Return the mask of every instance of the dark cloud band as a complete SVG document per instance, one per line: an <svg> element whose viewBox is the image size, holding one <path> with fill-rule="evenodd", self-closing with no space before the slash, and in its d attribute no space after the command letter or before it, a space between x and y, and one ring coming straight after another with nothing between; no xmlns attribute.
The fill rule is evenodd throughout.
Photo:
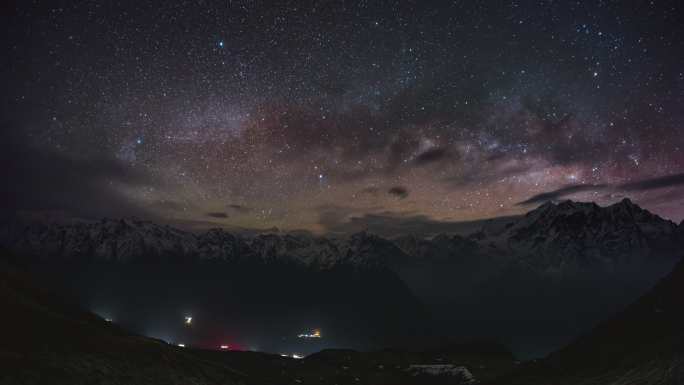
<svg viewBox="0 0 684 385"><path fill-rule="evenodd" d="M665 176L641 180L639 181L616 185L600 184L586 184L570 185L554 190L538 194L518 203L518 205L527 205L540 203L557 200L577 193L593 191L611 190L629 192L639 192L672 187L684 186L684 174L675 174Z"/></svg>

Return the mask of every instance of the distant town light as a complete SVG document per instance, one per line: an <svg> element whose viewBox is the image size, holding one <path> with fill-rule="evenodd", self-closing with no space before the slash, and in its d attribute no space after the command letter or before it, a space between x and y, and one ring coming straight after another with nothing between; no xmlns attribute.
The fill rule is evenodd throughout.
<svg viewBox="0 0 684 385"><path fill-rule="evenodd" d="M225 350L229 349L229 345L220 345L220 349Z"/></svg>
<svg viewBox="0 0 684 385"><path fill-rule="evenodd" d="M176 346L184 348L186 346L184 345L186 344L180 343Z"/></svg>
<svg viewBox="0 0 684 385"><path fill-rule="evenodd" d="M105 321L108 322L112 322L112 319L110 318L105 318Z"/></svg>
<svg viewBox="0 0 684 385"><path fill-rule="evenodd" d="M313 332L309 333L300 334L299 333L298 338L320 338L322 337L321 330L319 329L315 329Z"/></svg>
<svg viewBox="0 0 684 385"><path fill-rule="evenodd" d="M305 357L296 353L288 354L281 353L279 356L288 358L301 359Z"/></svg>
<svg viewBox="0 0 684 385"><path fill-rule="evenodd" d="M192 320L193 320L192 316L186 316L185 319L185 323L186 325L190 325L192 324Z"/></svg>

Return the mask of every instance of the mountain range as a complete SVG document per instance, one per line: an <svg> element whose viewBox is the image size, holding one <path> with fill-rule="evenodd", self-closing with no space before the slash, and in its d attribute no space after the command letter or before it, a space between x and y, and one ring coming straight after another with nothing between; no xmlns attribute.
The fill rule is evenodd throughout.
<svg viewBox="0 0 684 385"><path fill-rule="evenodd" d="M70 224L5 224L0 235L1 246L18 253L51 258L82 259L126 262L143 259L184 260L192 259L266 263L289 263L319 269L328 269L340 265L366 266L395 265L439 259L454 259L460 254L480 253L485 255L514 254L541 272L554 273L580 269L584 267L610 269L623 267L636 259L674 252L682 243L683 227L640 208L627 199L603 208L595 204L566 201L556 204L549 202L497 228L484 227L468 236L441 234L428 239L408 235L387 239L363 232L346 237L329 238L300 233L282 233L278 231L250 236L229 233L217 228L198 234L135 219L104 219L98 222L78 222Z"/></svg>
<svg viewBox="0 0 684 385"><path fill-rule="evenodd" d="M522 354L538 355L564 344L580 333L637 298L674 266L684 243L684 227L657 216L626 199L610 206L568 201L546 204L510 221L495 221L468 235L442 234L429 238L406 235L390 239L363 232L344 237L331 237L279 232L245 235L214 229L199 234L140 220L128 219L65 224L7 223L0 228L0 246L56 285L64 287L90 309L112 315L141 332L176 339L179 331L164 319L145 316L138 308L153 309L165 318L181 317L182 312L200 313L220 324L229 318L241 330L245 324L271 329L254 320L267 315L283 327L273 333L291 335L295 330L327 325L340 340L402 342L416 333L483 336L500 338L515 348L522 340L529 346L518 346Z"/></svg>
<svg viewBox="0 0 684 385"><path fill-rule="evenodd" d="M498 344L482 342L445 346L438 350L416 351L389 349L363 352L346 349L326 349L300 360L284 355L240 350L239 346L228 349L198 349L192 346L176 346L160 340L134 334L120 327L118 323L104 319L61 300L39 280L6 261L5 255L0 255L0 304L6 318L0 331L0 384L50 385L61 384L238 384L247 385L356 384L391 385L416 384L472 384L492 379L515 368L514 359L510 352Z"/></svg>

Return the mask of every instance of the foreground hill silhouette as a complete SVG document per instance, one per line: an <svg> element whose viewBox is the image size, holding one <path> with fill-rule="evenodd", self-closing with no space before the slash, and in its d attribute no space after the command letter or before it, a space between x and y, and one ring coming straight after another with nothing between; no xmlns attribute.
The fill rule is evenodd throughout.
<svg viewBox="0 0 684 385"><path fill-rule="evenodd" d="M53 294L43 290L28 276L8 266L4 260L0 259L0 307L2 311L2 326L0 330L0 384L7 384L166 384L241 384L243 375L224 365L195 357L178 348L154 339L133 335L92 314L58 300Z"/></svg>
<svg viewBox="0 0 684 385"><path fill-rule="evenodd" d="M426 339L457 338L495 339L506 343L522 358L539 357L557 349L638 298L673 268L684 242L683 227L651 213L626 199L608 206L570 201L544 204L522 216L487 222L471 235L441 234L428 239L410 235L389 239L363 232L344 237L278 232L253 234L229 233L219 228L195 234L155 223L131 219L51 224L11 222L0 225L0 245L17 255L17 260L51 287L68 289L80 306L115 321L127 329L170 342L213 348L225 343L266 351L311 353L327 347L351 347L364 350L393 346L430 347ZM327 338L319 344L298 344L297 334L322 327ZM199 326L190 334L181 321L186 314L194 315Z"/></svg>
<svg viewBox="0 0 684 385"><path fill-rule="evenodd" d="M545 359L529 365L511 376L500 379L494 384L503 385L565 384L590 385L632 384L649 385L678 385L684 383L684 260L682 260L667 277L663 278L655 287L637 301L615 316L603 322L568 346L550 355Z"/></svg>
<svg viewBox="0 0 684 385"><path fill-rule="evenodd" d="M327 350L299 361L269 354L248 352L226 352L178 348L157 340L131 334L111 323L59 300L39 287L30 277L14 269L0 259L0 304L3 310L3 326L0 330L0 384L319 384L472 384L477 382L496 385L575 384L593 385L622 384L677 385L684 379L684 262L680 261L673 271L639 300L564 348L539 361L521 365L516 371L511 354L495 345L481 344L460 345L424 352L388 350L365 353L348 350ZM422 371L443 371L441 375L428 375Z"/></svg>
<svg viewBox="0 0 684 385"><path fill-rule="evenodd" d="M403 281L380 261L401 252L389 242L368 234L359 234L340 244L321 238L296 237L288 234L267 234L245 239L217 229L198 235L147 222L131 220L104 220L100 222L72 225L43 225L18 226L14 235L0 237L9 243L17 261L50 286L64 290L82 306L139 333L174 342L211 348L227 343L260 350L292 352L299 333L316 328L325 330L327 346L363 347L371 343L375 346L385 346L388 341L406 341L426 324L427 313ZM186 314L194 314L197 326L190 334L181 321ZM323 347L294 352L311 353Z"/></svg>
<svg viewBox="0 0 684 385"><path fill-rule="evenodd" d="M120 221L86 225L21 228L11 244L36 251L0 259L0 307L4 313L0 330L0 384L158 384L462 384L478 382L489 384L642 384L663 385L682 384L684 351L684 263L672 253L681 251L683 228L653 215L626 200L608 208L571 202L547 204L502 227L485 229L469 237L441 236L426 240L408 238L391 241L361 232L344 241L270 234L244 240L218 230L199 237L149 223ZM569 305L560 294L572 294L574 309L587 309L586 297L573 297L577 290L592 291L593 296L626 287L618 280L642 279L642 287L664 270L671 272L638 300L543 360L514 367L512 354L493 345L460 345L418 352L403 349L360 352L349 350L327 350L298 361L272 354L180 348L159 340L138 336L60 299L55 290L43 277L61 276L77 294L88 294L88 288L100 288L114 300L152 304L167 298L175 303L187 292L214 293L219 301L236 289L248 296L243 310L259 301L287 298L289 303L282 310L293 310L302 299L321 306L332 300L343 311L347 300L353 300L349 309L366 309L356 314L360 323L374 313L372 330L382 328L405 315L415 315L421 308L399 277L406 277L401 270L417 266L444 270L451 276L452 290L459 285L451 274L458 271L463 276L484 270L498 285L483 288L497 297L491 303L510 302L513 306L495 306L499 323L505 323L510 313L529 323L546 322L516 305L535 306L541 303L534 292L542 292L558 307ZM156 313L152 307L138 306L135 314ZM271 317L254 314L263 324L274 323ZM260 282L276 282L277 291ZM209 327L204 335L211 339L215 332ZM23 265L21 272L5 260ZM301 290L279 290L300 284ZM470 315L458 307L458 317ZM516 283L535 283L521 289ZM572 312L567 313L566 322L573 322ZM187 280L196 273L202 280Z"/></svg>
<svg viewBox="0 0 684 385"><path fill-rule="evenodd" d="M43 290L30 276L8 265L4 260L0 258L0 305L3 310L3 326L0 331L0 384L285 384L453 384L472 384L476 378L490 379L513 368L513 356L498 344L482 343L448 346L442 349L423 352L388 350L364 353L351 350L326 350L301 360L286 358L273 354L253 352L204 350L177 347L158 340L131 334L112 323L60 300L51 293ZM440 370L441 374L429 374Z"/></svg>

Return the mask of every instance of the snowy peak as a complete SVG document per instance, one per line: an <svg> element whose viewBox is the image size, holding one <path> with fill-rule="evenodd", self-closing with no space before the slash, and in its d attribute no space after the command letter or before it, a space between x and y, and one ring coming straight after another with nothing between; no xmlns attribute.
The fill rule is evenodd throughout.
<svg viewBox="0 0 684 385"><path fill-rule="evenodd" d="M585 203L566 201L557 204L547 203L530 212L519 220L512 224L498 241L503 248L527 256L540 255L535 262L546 259L547 264L551 259L557 268L564 264L575 264L581 261L588 263L614 264L619 260L633 261L637 258L644 258L656 254L672 253L677 246L675 233L678 227L672 222L661 218L637 206L628 199L606 207L601 207L593 203Z"/></svg>
<svg viewBox="0 0 684 385"><path fill-rule="evenodd" d="M93 259L113 261L127 261L143 257L149 258L162 257L170 258L182 256L194 251L194 235L172 228L134 219L124 219L118 220L104 219L99 222L89 223L77 223L68 225L54 224L45 225L41 224L20 225L10 226L4 229L1 242L4 247L22 254L39 255L43 257L62 257L68 259Z"/></svg>
<svg viewBox="0 0 684 385"><path fill-rule="evenodd" d="M208 260L223 261L238 261L251 255L251 251L248 244L241 238L231 233L226 232L222 229L211 229L205 233L201 234L196 237L196 246L198 254L201 258Z"/></svg>
<svg viewBox="0 0 684 385"><path fill-rule="evenodd" d="M611 232L628 230L656 235L670 235L676 230L676 225L670 221L665 220L645 210L634 204L627 199L607 207L601 207L593 203L585 203L569 201L565 201L558 204L547 203L530 212L512 226L507 234L517 240L522 240L531 236L543 233L547 235L561 233L568 236L603 235Z"/></svg>
<svg viewBox="0 0 684 385"><path fill-rule="evenodd" d="M404 262L409 256L405 254L394 242L364 231L351 235L347 241L342 241L340 245L346 262L356 266L363 266L371 268L392 265Z"/></svg>
<svg viewBox="0 0 684 385"><path fill-rule="evenodd" d="M329 269L339 265L352 265L358 267L374 267L383 266L395 256L403 254L393 243L371 234L356 234L347 239L332 239L301 234L275 233L263 233L251 236L233 234L220 229L212 229L200 234L196 234L136 219L124 219L118 220L104 219L93 223L12 225L0 228L0 246L20 254L64 260L82 260L127 262L136 260L143 261L165 261L188 260L222 261L231 263L286 264L321 269Z"/></svg>
<svg viewBox="0 0 684 385"><path fill-rule="evenodd" d="M270 262L293 263L313 267L327 269L344 262L340 255L339 247L334 241L324 238L305 235L286 234L260 234L248 241L251 249L257 259L266 263Z"/></svg>
<svg viewBox="0 0 684 385"><path fill-rule="evenodd" d="M558 266L580 260L615 261L619 259L670 253L684 245L684 226L662 219L626 199L610 206L601 207L593 203L572 202L546 203L494 231L486 229L467 237L441 233L430 240L406 234L391 241L363 231L340 239L282 232L262 233L251 235L229 233L221 229L212 229L200 234L196 234L136 219L104 220L89 223L12 225L0 227L0 246L19 253L51 258L110 261L145 260L149 261L200 260L268 264L272 263L291 264L319 269L328 269L342 265L369 268L415 263L431 263L438 260L447 261L475 258L482 255L500 255Z"/></svg>
<svg viewBox="0 0 684 385"><path fill-rule="evenodd" d="M430 239L423 239L410 235L399 237L393 241L402 251L415 258L413 262L428 261L442 261L453 260L465 255L471 255L477 251L478 245L472 238L466 238L459 235L450 235L441 233Z"/></svg>

